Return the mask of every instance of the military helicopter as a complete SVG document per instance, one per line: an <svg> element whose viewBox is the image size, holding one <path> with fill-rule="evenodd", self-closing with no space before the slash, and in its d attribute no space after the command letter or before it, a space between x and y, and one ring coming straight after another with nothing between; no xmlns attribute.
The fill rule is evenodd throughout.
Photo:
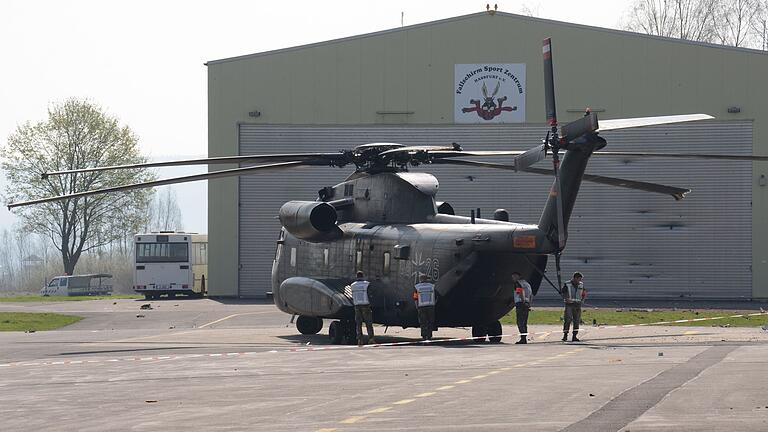
<svg viewBox="0 0 768 432"><path fill-rule="evenodd" d="M710 115L698 114L599 121L596 114L587 110L580 120L558 126L555 103L551 40L545 39L543 45L546 115L549 129L541 144L525 151L469 151L454 143L444 146L407 146L395 143L371 143L335 153L313 153L234 156L79 169L46 173L42 176L73 175L86 172L186 165L241 163L249 166L9 204L9 208L62 200L74 200L91 195L186 182L292 169L304 166L356 167L342 183L320 189L316 200L286 202L277 212L282 225L272 269L273 302L282 311L297 316L296 325L300 334L318 334L326 319L332 320L327 331L332 344L355 341L353 305L349 285L357 270L364 272L371 283L369 293L375 322L386 326L418 327L417 310L411 298L414 282L423 273L437 285L436 325L440 327L472 327L472 337L501 341L502 328L499 320L514 307L511 273L516 271L531 283L535 295L544 280L555 286L544 274L549 257L554 255L558 287L562 286L560 258L567 242L568 224L582 181L664 194L681 201L690 189L584 173L591 157L665 157L768 161L768 156L615 152L602 151L607 143L598 133L606 130L711 119ZM497 210L491 219L456 216L450 204L437 201L438 181L432 174L409 172L409 167L434 164L451 164L554 176L549 196L537 223L511 223L505 210ZM532 166L548 157L552 159L552 170ZM513 158L505 163L479 161L475 158Z"/></svg>

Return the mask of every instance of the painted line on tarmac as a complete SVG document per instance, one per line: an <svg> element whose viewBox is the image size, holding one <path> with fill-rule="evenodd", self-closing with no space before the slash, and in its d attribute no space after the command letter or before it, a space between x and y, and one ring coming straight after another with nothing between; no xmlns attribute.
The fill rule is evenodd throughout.
<svg viewBox="0 0 768 432"><path fill-rule="evenodd" d="M261 354L262 353L284 353L339 350L365 349L437 344L455 342L463 342L475 340L486 340L486 336L480 337L450 338L427 340L415 340L399 342L373 344L360 347L355 345L347 346L343 345L323 346L316 347L310 346L305 347L255 352L241 352L179 355L175 356L137 357L119 358L96 360L87 360L86 364L95 364L111 362L149 361L165 361L203 357L214 358L221 358ZM580 328L582 333L591 329L599 328L604 329L627 328L677 323L710 321L728 318L736 318L768 315L767 311L747 314L727 315L715 317L648 323L591 327ZM49 366L83 364L82 360L70 360L72 361L26 362L19 362L0 364L0 368L26 366L30 367L37 366ZM544 331L546 332L501 334L500 337L518 337L524 335L530 336L535 335L549 335L553 331ZM256 314L254 313L245 313L229 316L218 321L239 315Z"/></svg>
<svg viewBox="0 0 768 432"><path fill-rule="evenodd" d="M261 314L272 313L270 312L249 312L245 313L239 313L230 315L222 318L202 325L196 328L199 329L205 328L207 327L221 322L235 317L247 315L252 315Z"/></svg>
<svg viewBox="0 0 768 432"><path fill-rule="evenodd" d="M522 367L536 364L550 360L557 360L561 358L561 355L556 355L537 360L535 363L522 363L516 364L510 367L506 367L490 371L486 374L474 376L474 377L457 381L451 385L447 385L434 389L434 391L418 394L408 399L404 399L391 403L386 406L371 409L364 412L368 415L387 412L399 406L410 404L420 398L427 398L442 392L455 388L457 384L465 384L480 380L489 376L500 373L503 371L508 371L515 367ZM341 424L353 424L366 419L370 416L353 416L338 422ZM574 354L586 348L579 348L574 350L569 351L564 355L569 355ZM330 431L335 429L329 428L316 430L316 432Z"/></svg>

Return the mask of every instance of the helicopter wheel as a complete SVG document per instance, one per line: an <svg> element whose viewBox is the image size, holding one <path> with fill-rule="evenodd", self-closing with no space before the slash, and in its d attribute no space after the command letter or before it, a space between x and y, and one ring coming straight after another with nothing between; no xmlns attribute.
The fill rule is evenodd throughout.
<svg viewBox="0 0 768 432"><path fill-rule="evenodd" d="M322 328L323 324L323 320L318 317L311 317L302 315L297 318L296 325L297 329L301 334L308 335L317 334Z"/></svg>
<svg viewBox="0 0 768 432"><path fill-rule="evenodd" d="M473 326L472 329L472 337L475 338L474 341L479 343L483 343L486 341L485 337L488 333L487 330L487 326L481 325L477 325L479 326Z"/></svg>
<svg viewBox="0 0 768 432"><path fill-rule="evenodd" d="M343 338L344 334L344 330L342 325L340 321L333 321L329 326L328 334L331 344L337 345L342 343Z"/></svg>
<svg viewBox="0 0 768 432"><path fill-rule="evenodd" d="M344 330L344 342L342 343L349 345L353 345L357 344L357 336L355 326L355 321L342 321L341 323Z"/></svg>
<svg viewBox="0 0 768 432"><path fill-rule="evenodd" d="M489 339L490 343L500 343L502 338L501 336L503 332L502 326L499 320L493 323L486 326L488 331Z"/></svg>

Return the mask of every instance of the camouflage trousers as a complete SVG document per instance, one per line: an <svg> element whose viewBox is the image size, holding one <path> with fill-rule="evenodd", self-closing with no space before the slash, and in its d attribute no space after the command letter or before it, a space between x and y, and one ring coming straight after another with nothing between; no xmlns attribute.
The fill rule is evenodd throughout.
<svg viewBox="0 0 768 432"><path fill-rule="evenodd" d="M372 314L372 310L370 305L359 305L354 307L355 313L355 324L356 333L358 344L363 344L362 322L366 324L369 339L373 339L374 335L373 327Z"/></svg>
<svg viewBox="0 0 768 432"><path fill-rule="evenodd" d="M568 333L571 323L573 323L573 333L578 332L581 319L582 306L581 303L565 303L564 319L564 323L563 332Z"/></svg>
<svg viewBox="0 0 768 432"><path fill-rule="evenodd" d="M433 305L431 306L426 306L418 307L418 317L421 330L421 335L423 340L428 340L432 338L432 332L434 328L435 320L435 306Z"/></svg>

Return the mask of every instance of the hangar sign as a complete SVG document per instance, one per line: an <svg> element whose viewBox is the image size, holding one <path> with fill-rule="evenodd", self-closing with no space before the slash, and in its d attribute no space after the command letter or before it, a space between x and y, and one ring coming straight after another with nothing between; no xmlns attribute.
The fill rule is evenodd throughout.
<svg viewBox="0 0 768 432"><path fill-rule="evenodd" d="M525 121L525 64L455 64L455 88L454 119L455 123L520 123Z"/></svg>

